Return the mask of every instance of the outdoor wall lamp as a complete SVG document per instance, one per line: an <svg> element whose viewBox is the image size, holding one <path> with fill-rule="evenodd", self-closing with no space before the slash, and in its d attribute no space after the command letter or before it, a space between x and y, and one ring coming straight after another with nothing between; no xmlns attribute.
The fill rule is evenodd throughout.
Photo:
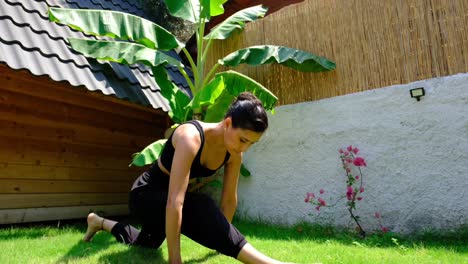
<svg viewBox="0 0 468 264"><path fill-rule="evenodd" d="M423 87L418 87L420 88L415 88L410 90L410 93L412 98L416 98L417 101L420 101L420 97L424 96L425 95L425 91Z"/></svg>

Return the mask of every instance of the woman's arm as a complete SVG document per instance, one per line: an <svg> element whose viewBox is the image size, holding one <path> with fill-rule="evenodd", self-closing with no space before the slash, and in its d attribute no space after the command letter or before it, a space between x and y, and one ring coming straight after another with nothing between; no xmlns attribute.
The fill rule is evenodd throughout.
<svg viewBox="0 0 468 264"><path fill-rule="evenodd" d="M169 257L169 263L182 263L182 259L180 253L180 239L182 216L182 210L189 179L190 172L190 168L201 144L199 133L194 126L181 126L176 131L173 136L172 142L174 146L175 150L173 161L170 174L169 187L166 209L166 232Z"/></svg>
<svg viewBox="0 0 468 264"><path fill-rule="evenodd" d="M228 221L231 223L233 217L235 213L237 206L237 190L239 175L242 159L242 154L236 154L231 156L229 160L226 164L224 169L223 190L221 200L221 210Z"/></svg>

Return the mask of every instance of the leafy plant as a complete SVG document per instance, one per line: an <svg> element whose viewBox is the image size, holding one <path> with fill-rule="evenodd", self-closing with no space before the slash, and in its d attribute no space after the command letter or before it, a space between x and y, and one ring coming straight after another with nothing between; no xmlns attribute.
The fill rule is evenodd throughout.
<svg viewBox="0 0 468 264"><path fill-rule="evenodd" d="M191 119L197 119L209 122L217 122L222 120L227 108L236 96L245 91L253 92L263 103L266 110L273 110L278 98L262 85L245 75L231 70L215 73L220 64L233 67L243 63L254 66L276 63L304 72L332 71L335 67L334 62L304 51L280 46L264 45L245 48L234 52L219 60L209 71L205 71L207 55L213 40L226 40L235 30L242 30L246 23L263 17L268 9L260 5L240 10L212 29L210 33L205 35L205 27L212 17L224 14L223 4L228 0L164 0L170 13L174 16L194 23L196 28L197 57L193 58L184 45L173 35L162 27L143 18L121 12L101 10L87 10L56 8L49 8L49 19L54 22L65 24L72 28L91 35L108 37L115 40L103 40L68 38L69 43L74 50L88 57L125 64L141 63L150 67L163 96L168 100L171 109L169 115L175 123L181 123ZM134 156L133 164L139 166L152 163L158 156L165 140L161 140L148 146L141 152ZM189 97L172 82L166 70L167 65L176 66L187 82L193 96ZM187 56L194 79L189 77L188 66L167 55L167 51L179 49Z"/></svg>

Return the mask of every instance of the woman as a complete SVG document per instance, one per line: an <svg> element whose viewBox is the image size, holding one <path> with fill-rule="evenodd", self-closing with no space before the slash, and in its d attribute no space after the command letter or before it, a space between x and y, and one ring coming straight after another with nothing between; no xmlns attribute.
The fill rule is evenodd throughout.
<svg viewBox="0 0 468 264"><path fill-rule="evenodd" d="M242 93L230 107L223 121L216 123L206 123L198 121L190 121L177 127L169 138L159 159L135 181L130 194L129 206L130 212L142 225L141 231L114 221L100 217L93 213L87 215L88 227L84 240L88 242L97 231L104 230L112 233L122 243L147 247L158 248L166 238L170 263L182 263L180 251L180 237L181 233L202 245L239 260L244 263L281 263L262 254L252 247L231 223L237 204L237 188L242 155L251 145L258 141L268 126L267 115L260 101L250 93ZM206 194L186 192L190 178L211 176L224 165L224 179L220 209Z"/></svg>

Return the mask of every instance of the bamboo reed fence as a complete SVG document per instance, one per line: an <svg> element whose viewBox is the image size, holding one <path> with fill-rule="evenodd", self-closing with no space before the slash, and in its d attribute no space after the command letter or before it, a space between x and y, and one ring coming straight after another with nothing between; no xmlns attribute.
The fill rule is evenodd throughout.
<svg viewBox="0 0 468 264"><path fill-rule="evenodd" d="M226 41L216 41L213 45L208 64L212 65L219 59L233 51L250 46L266 44L286 46L308 51L336 62L337 66L336 70L324 73L302 73L277 65L271 65L258 67L242 66L235 69L257 80L277 95L282 105L316 100L398 84L402 84L424 79L451 75L468 71L468 0L404 0L386 1L364 0L309 0L302 3L291 6L247 25L243 33L235 35Z"/></svg>

